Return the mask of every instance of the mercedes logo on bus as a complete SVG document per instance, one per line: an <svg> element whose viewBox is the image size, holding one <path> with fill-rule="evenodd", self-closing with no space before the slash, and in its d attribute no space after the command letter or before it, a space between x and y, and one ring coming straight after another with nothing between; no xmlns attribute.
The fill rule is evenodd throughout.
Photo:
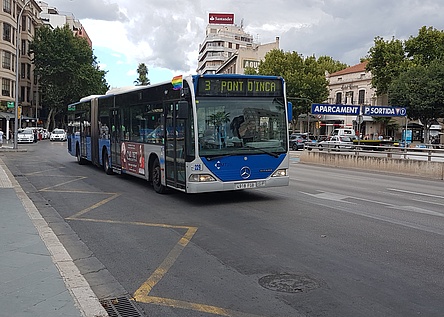
<svg viewBox="0 0 444 317"><path fill-rule="evenodd" d="M240 176L244 179L248 179L250 177L251 173L251 169L249 167L245 166L246 167L242 167L240 171Z"/></svg>

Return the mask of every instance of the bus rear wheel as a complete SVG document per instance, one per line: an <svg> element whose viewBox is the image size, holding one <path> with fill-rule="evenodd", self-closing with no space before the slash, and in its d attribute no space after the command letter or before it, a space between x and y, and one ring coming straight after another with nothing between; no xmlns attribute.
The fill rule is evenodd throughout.
<svg viewBox="0 0 444 317"><path fill-rule="evenodd" d="M160 194L165 193L166 189L166 188L161 182L161 171L160 164L158 158L156 158L153 164L151 171L151 178L154 190L158 193Z"/></svg>
<svg viewBox="0 0 444 317"><path fill-rule="evenodd" d="M113 173L112 169L109 163L109 159L108 154L104 151L102 158L103 164L103 168L106 174L108 175L112 175Z"/></svg>
<svg viewBox="0 0 444 317"><path fill-rule="evenodd" d="M85 160L81 157L79 146L77 144L76 149L76 158L77 162L79 165L83 165L85 164Z"/></svg>

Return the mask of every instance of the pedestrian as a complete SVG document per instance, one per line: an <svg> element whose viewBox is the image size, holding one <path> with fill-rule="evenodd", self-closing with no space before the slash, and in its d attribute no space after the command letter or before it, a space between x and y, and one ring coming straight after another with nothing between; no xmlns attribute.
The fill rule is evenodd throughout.
<svg viewBox="0 0 444 317"><path fill-rule="evenodd" d="M2 147L3 141L3 132L1 128L0 129L0 147Z"/></svg>

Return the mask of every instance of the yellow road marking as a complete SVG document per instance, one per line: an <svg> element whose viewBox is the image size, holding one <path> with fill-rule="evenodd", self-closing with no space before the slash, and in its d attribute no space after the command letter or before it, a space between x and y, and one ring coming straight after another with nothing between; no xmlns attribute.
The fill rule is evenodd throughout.
<svg viewBox="0 0 444 317"><path fill-rule="evenodd" d="M53 168L39 171L23 174L26 175L34 175L49 171L51 171L66 168L62 166L58 168ZM45 177L49 176L53 176L51 175L45 175ZM78 176L70 176L72 177L76 177ZM63 175L64 177L68 177L67 176L65 176ZM58 175L58 176L62 176L62 175ZM69 177L70 177L69 175L68 178Z"/></svg>
<svg viewBox="0 0 444 317"><path fill-rule="evenodd" d="M153 304L171 307L196 311L213 314L221 316L234 317L263 317L263 316L241 312L209 305L188 302L186 301L177 300L159 297L147 296L145 299L144 303Z"/></svg>
<svg viewBox="0 0 444 317"><path fill-rule="evenodd" d="M40 190L41 191L45 191L49 189L50 189L64 185L80 180L87 178L88 177L80 176L76 179L68 181L52 186L47 187Z"/></svg>
<svg viewBox="0 0 444 317"><path fill-rule="evenodd" d="M186 232L176 244L164 260L148 279L144 282L134 294L134 300L144 303L159 305L213 314L221 316L232 317L263 317L265 316L256 315L232 310L214 306L178 300L159 297L149 296L149 294L155 285L165 276L168 271L174 264L182 252L189 243L192 238L197 231L197 227L183 226L163 224L136 222L129 222L109 220L104 220L88 218L78 218L82 215L105 204L121 195L120 193L89 192L90 191L59 190L53 189L88 177L79 176L75 179L52 186L41 189L40 191L51 192L66 192L92 194L107 194L111 196L91 206L80 211L65 219L70 220L120 224L126 224L178 229L186 229ZM45 171L31 173L26 175L34 175Z"/></svg>
<svg viewBox="0 0 444 317"><path fill-rule="evenodd" d="M173 265L184 249L188 244L198 229L194 227L189 227L186 233L172 249L164 260L160 265L154 272L139 288L134 294L134 298L138 301L144 302L145 299L151 291L154 286L159 282Z"/></svg>
<svg viewBox="0 0 444 317"><path fill-rule="evenodd" d="M107 197L109 198L104 199L97 203L91 206L80 211L68 218L66 219L74 219L81 216L82 215L105 204L121 195L120 193L115 193L111 195L113 196Z"/></svg>

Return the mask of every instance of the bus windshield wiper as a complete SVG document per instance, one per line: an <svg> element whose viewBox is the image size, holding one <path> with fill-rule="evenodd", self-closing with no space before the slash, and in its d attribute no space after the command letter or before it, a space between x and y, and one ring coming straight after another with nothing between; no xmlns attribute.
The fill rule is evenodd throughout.
<svg viewBox="0 0 444 317"><path fill-rule="evenodd" d="M231 153L227 153L225 154L214 156L205 156L205 158L209 161L216 159L217 159L230 156L235 155Z"/></svg>
<svg viewBox="0 0 444 317"><path fill-rule="evenodd" d="M263 153L267 154L276 158L280 157L278 156L280 155L274 152L268 151L261 148L259 148L252 146L248 145L244 145L244 148L252 149L257 150Z"/></svg>

